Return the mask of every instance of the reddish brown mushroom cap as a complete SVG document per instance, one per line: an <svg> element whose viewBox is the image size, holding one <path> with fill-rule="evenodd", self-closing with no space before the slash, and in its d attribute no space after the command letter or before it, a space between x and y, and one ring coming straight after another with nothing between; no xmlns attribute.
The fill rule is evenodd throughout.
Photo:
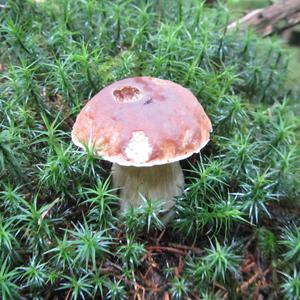
<svg viewBox="0 0 300 300"><path fill-rule="evenodd" d="M186 158L203 148L209 140L209 135L212 129L211 123L197 99L189 90L171 81L148 77L136 77L126 79L113 83L102 90L89 101L78 115L72 131L73 142L80 147L86 145L95 149L98 155L109 161L127 166L151 166L169 163Z"/></svg>

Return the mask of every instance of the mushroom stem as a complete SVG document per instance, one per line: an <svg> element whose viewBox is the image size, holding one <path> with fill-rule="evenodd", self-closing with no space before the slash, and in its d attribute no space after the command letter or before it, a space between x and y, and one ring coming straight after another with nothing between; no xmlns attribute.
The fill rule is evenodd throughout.
<svg viewBox="0 0 300 300"><path fill-rule="evenodd" d="M140 167L122 166L114 163L112 167L112 183L114 188L120 188L121 208L122 212L127 211L130 206L135 207L143 206L144 202L141 196L142 194L146 199L164 201L162 208L168 211L175 204L174 197L182 195L184 184L184 176L179 162L175 162L169 164L159 165L148 167Z"/></svg>

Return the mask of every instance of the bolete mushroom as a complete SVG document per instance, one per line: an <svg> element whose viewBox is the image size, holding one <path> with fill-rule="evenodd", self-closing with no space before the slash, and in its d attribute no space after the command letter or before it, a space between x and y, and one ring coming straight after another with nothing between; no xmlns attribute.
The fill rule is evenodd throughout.
<svg viewBox="0 0 300 300"><path fill-rule="evenodd" d="M196 97L187 89L171 81L148 77L136 77L122 80L114 83L104 88L89 101L78 115L72 131L72 139L75 144L83 149L86 145L95 149L96 153L104 159L112 162L112 183L114 188L120 188L121 210L125 211L131 206L138 207L144 204L143 198L163 201L163 208L169 210L174 204L174 198L182 194L184 186L184 177L179 161L188 157L197 152L207 144L212 127L210 121Z"/></svg>

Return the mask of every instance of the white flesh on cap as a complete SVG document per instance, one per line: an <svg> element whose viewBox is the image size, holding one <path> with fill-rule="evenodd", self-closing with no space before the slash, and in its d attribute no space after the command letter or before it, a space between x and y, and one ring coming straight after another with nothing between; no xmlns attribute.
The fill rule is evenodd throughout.
<svg viewBox="0 0 300 300"><path fill-rule="evenodd" d="M150 167L138 167L122 166L114 163L112 167L112 183L114 188L120 188L121 210L122 212L126 212L130 206L135 207L140 207L145 205L143 197L148 200L163 201L162 209L168 210L173 207L175 202L174 197L178 197L182 194L184 186L184 177L179 161L173 163L162 165L158 165Z"/></svg>

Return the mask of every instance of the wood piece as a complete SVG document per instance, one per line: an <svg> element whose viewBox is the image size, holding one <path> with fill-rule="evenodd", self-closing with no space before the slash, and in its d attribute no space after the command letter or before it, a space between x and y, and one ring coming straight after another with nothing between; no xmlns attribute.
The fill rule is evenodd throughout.
<svg viewBox="0 0 300 300"><path fill-rule="evenodd" d="M256 28L257 32L263 36L269 36L275 32L279 32L300 23L300 0L284 0L270 6L252 11L237 21L231 23L228 27L229 30L237 29L244 30L249 27L253 27Z"/></svg>
<svg viewBox="0 0 300 300"><path fill-rule="evenodd" d="M168 252L184 256L188 255L186 254L188 253L182 250L171 247L167 247L156 245L152 246L148 246L145 248L149 251L166 252Z"/></svg>

